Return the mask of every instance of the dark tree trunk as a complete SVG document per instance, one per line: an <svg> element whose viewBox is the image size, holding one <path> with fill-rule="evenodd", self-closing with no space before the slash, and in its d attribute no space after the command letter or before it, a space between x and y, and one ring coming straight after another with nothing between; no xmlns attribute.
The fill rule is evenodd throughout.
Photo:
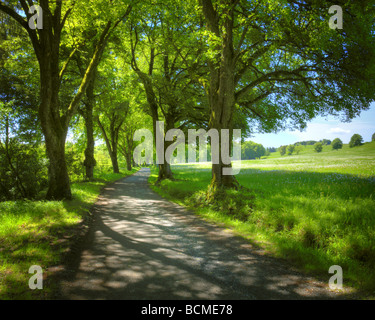
<svg viewBox="0 0 375 320"><path fill-rule="evenodd" d="M116 173L120 173L119 168L117 153L117 149L116 151L113 151L111 155L110 155L113 168L113 172Z"/></svg>
<svg viewBox="0 0 375 320"><path fill-rule="evenodd" d="M96 161L94 156L95 146L94 131L93 112L95 101L94 90L95 74L93 78L90 82L86 90L87 102L85 105L85 109L83 113L85 121L86 136L87 142L86 140L85 158L84 163L85 169L86 179L92 180L94 177L94 168L96 165Z"/></svg>
<svg viewBox="0 0 375 320"><path fill-rule="evenodd" d="M170 164L168 159L165 158L166 152L169 146L173 144L173 141L165 141L164 136L165 138L165 134L164 133L162 137L164 141L163 146L163 155L164 159L163 163L159 164L159 169L158 178L157 182L159 183L160 181L164 179L168 179L172 180L174 179ZM174 122L173 118L168 116L168 114L165 115L166 125L166 131L167 131L174 128Z"/></svg>
<svg viewBox="0 0 375 320"><path fill-rule="evenodd" d="M50 139L50 142L46 143L47 148L47 152L49 159L50 164L49 167L49 183L46 198L50 200L58 200L65 199L69 200L73 198L72 197L70 186L70 181L67 169L65 158L65 136L58 137L49 137L46 141ZM51 141L55 139L55 141Z"/></svg>
<svg viewBox="0 0 375 320"><path fill-rule="evenodd" d="M219 189L224 188L238 188L238 183L236 179L233 175L223 175L223 168L231 167L231 164L226 165L221 155L222 141L222 129L229 129L232 137L233 126L232 125L233 112L235 104L235 64L233 42L233 9L229 6L225 13L224 31L219 27L217 14L212 5L211 1L201 1L203 12L209 29L217 36L221 38L221 44L216 47L217 51L221 54L214 60L209 63L210 71L210 83L208 92L210 109L210 120L209 124L211 128L218 130L220 139L219 148L219 160L217 164L212 163L212 180L209 188L209 192L214 193Z"/></svg>
<svg viewBox="0 0 375 320"><path fill-rule="evenodd" d="M49 161L49 168L48 172L49 180L48 188L46 198L52 200L72 199L69 176L65 159L65 142L68 128L66 118L60 116L59 95L59 87L60 85L58 53L59 49L59 39L53 37L44 37L44 41L46 42L46 46L42 48L42 53L45 60L44 63L40 63L41 103L39 107L39 116L43 133L44 134L47 154Z"/></svg>
<svg viewBox="0 0 375 320"><path fill-rule="evenodd" d="M141 71L140 70L137 65L135 55L134 48L132 48L132 56L133 54L132 65L133 69L137 74L139 78L143 84L150 112L153 122L153 131L154 145L157 145L157 138L158 133L157 122L159 119L158 110L159 106L156 98L152 83L151 76L153 71L154 61L154 49L151 49L150 56L149 70L147 74ZM158 164L159 170L158 178L158 182L166 178L173 178L171 169L169 164L164 162L163 164ZM165 146L164 144L164 155L165 153ZM158 158L158 149L157 152L157 160Z"/></svg>
<svg viewBox="0 0 375 320"><path fill-rule="evenodd" d="M122 124L122 122L116 126L115 123L116 119L115 117L109 120L112 122L110 124L109 137L104 127L99 118L97 118L97 121L100 128L103 134L106 144L109 155L112 163L113 171L115 173L119 173L118 156L118 141L119 131Z"/></svg>
<svg viewBox="0 0 375 320"><path fill-rule="evenodd" d="M132 170L132 153L130 152L126 152L125 155L127 166L127 170L130 171Z"/></svg>
<svg viewBox="0 0 375 320"><path fill-rule="evenodd" d="M47 199L52 199L59 200L72 198L68 173L65 158L65 142L70 120L76 111L79 103L86 90L87 86L93 75L93 71L97 67L108 39L111 32L131 11L132 7L128 6L124 16L120 18L112 28L112 21L108 21L95 48L94 53L77 92L74 96L66 111L62 110L59 105L59 92L61 80L72 57L78 48L74 49L60 71L60 43L62 31L67 18L71 14L73 7L68 8L63 16L62 13L63 1L55 1L53 14L49 5L49 1L40 1L39 3L43 11L43 29L32 29L28 26L28 22L17 12L11 7L0 3L0 10L12 16L27 32L31 41L38 60L40 72L40 96L41 102L38 110L42 129L45 139L47 154L50 162L49 169L49 185L47 193ZM25 15L29 18L29 5L31 2L22 0L20 3Z"/></svg>

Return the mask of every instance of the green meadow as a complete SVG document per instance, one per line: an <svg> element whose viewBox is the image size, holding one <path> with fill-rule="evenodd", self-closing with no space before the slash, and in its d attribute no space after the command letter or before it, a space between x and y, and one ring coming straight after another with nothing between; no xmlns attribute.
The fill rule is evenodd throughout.
<svg viewBox="0 0 375 320"><path fill-rule="evenodd" d="M204 196L211 179L210 163L173 165L175 181L165 180L159 185L153 184L157 177L157 170L153 169L150 179L153 189L169 199L186 206L206 219L229 227L255 245L262 248L271 255L286 259L302 270L327 279L329 266L336 265L342 266L344 286L352 287L359 292L365 292L373 295L375 291L375 141L359 147L350 148L346 145L340 150L334 152L330 146L325 146L321 153L314 152L312 146L305 146L298 155L282 156L278 153L273 153L265 159L242 161L240 173L236 176L242 188L237 191L223 191L215 201L209 200Z"/></svg>
<svg viewBox="0 0 375 320"><path fill-rule="evenodd" d="M0 202L0 300L9 299L51 299L56 289L56 282L49 279L51 268L61 264L66 253L70 250L76 234L80 230L83 220L89 216L90 208L95 202L102 188L107 184L137 171L140 168L133 168L133 170L125 173L118 174L102 172L97 173L95 181L85 182L76 182L72 184L73 201L14 201ZM31 275L27 272L32 265L39 265L43 271L43 290L30 290L28 285Z"/></svg>

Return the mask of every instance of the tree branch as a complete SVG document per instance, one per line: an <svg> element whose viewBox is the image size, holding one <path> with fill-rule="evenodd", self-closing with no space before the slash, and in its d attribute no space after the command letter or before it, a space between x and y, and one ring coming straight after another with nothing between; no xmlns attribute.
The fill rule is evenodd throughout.
<svg viewBox="0 0 375 320"><path fill-rule="evenodd" d="M41 58L41 52L40 45L37 34L36 30L34 29L29 28L28 23L28 22L24 20L24 18L11 8L5 5L1 2L0 3L0 11L2 11L7 14L15 20L22 27L28 32L31 41L36 55L39 61ZM26 16L28 17L29 16L28 7L25 1L24 0L20 0L22 6Z"/></svg>
<svg viewBox="0 0 375 320"><path fill-rule="evenodd" d="M69 63L78 49L78 47L76 47L70 54L66 61L65 62L60 72L59 76L59 80L61 83L62 79L62 78L66 70Z"/></svg>

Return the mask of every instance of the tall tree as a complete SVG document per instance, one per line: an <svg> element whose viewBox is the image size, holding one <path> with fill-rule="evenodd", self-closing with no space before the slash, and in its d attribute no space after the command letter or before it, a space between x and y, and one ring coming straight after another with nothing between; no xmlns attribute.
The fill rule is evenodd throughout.
<svg viewBox="0 0 375 320"><path fill-rule="evenodd" d="M236 106L243 110L250 122L265 131L277 130L289 127L303 128L309 120L320 114L340 114L349 120L359 114L360 110L367 109L375 97L374 84L374 8L370 0L355 4L342 1L322 1L286 0L277 2L266 0L253 1L239 0L198 0L198 6L208 32L205 36L207 47L206 57L209 70L206 89L211 110L210 127L218 130L225 129L233 129L233 117ZM219 164L212 164L212 174L211 191L224 187L237 187L237 182L234 176L224 176L222 169L227 166L222 160L220 151ZM343 6L345 18L344 29L331 30L329 26L329 7L334 4Z"/></svg>
<svg viewBox="0 0 375 320"><path fill-rule="evenodd" d="M98 99L98 107L94 114L102 136L106 144L107 148L112 164L114 173L119 173L118 152L120 137L120 131L130 112L130 105L131 95L136 93L132 91L131 80L131 74L122 68L122 61L113 54L109 54L103 66L98 70L101 74L99 86L101 93ZM115 70L118 72L113 72Z"/></svg>
<svg viewBox="0 0 375 320"><path fill-rule="evenodd" d="M164 133L175 128L183 129L190 123L204 122L204 99L201 85L197 85L195 78L189 76L193 65L186 62L199 60L199 55L202 51L197 40L193 43L190 33L191 19L186 17L188 12L192 13L191 7L185 7L183 2L173 2L173 11L171 8L172 4L167 1L156 11L151 11L145 15L149 22L143 21L132 24L129 38L130 54L130 63L143 85L149 108L149 113L153 119L153 129L154 143L158 135L164 140L164 136L156 124L160 120L165 121ZM159 168L158 181L165 179L173 179L169 160L165 158L166 151L173 141L164 141L163 148L157 151L157 159L159 159ZM199 68L194 68L195 73L199 72Z"/></svg>
<svg viewBox="0 0 375 320"><path fill-rule="evenodd" d="M49 170L49 184L47 194L47 199L72 199L69 178L65 158L65 143L70 121L75 112L84 93L93 76L93 72L99 62L104 49L113 30L131 12L131 6L124 7L122 1L101 1L102 8L109 8L107 14L103 11L98 15L92 15L97 11L94 7L90 15L87 9L88 3L82 4L75 1L57 1L41 0L37 3L29 0L21 0L19 1L0 1L0 11L4 12L10 16L27 31L39 64L40 78L40 94L39 117L44 135L48 158L50 163ZM71 53L65 61L61 61L60 51L62 43L62 39L65 34L67 20L74 16L74 10L85 13L91 19L102 21L103 14L108 19L103 26L99 25L98 40L93 55L79 86L67 107L60 104L59 93L62 80L67 67L78 46L72 44ZM37 28L33 29L29 27L29 22L33 15L29 8L35 4L38 4L42 10L43 24L41 29ZM93 5L99 5L97 0ZM85 19L81 16L76 18Z"/></svg>

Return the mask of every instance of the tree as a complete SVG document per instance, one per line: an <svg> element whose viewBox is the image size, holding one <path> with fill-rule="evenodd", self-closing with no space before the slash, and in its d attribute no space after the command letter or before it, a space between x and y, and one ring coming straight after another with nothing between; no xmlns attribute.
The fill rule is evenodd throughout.
<svg viewBox="0 0 375 320"><path fill-rule="evenodd" d="M321 142L317 142L316 144L315 142L314 149L315 151L319 153L323 150L323 146Z"/></svg>
<svg viewBox="0 0 375 320"><path fill-rule="evenodd" d="M292 155L295 150L295 146L291 144L291 146L290 144L287 148L288 155Z"/></svg>
<svg viewBox="0 0 375 320"><path fill-rule="evenodd" d="M242 144L241 151L241 159L246 160L260 158L266 154L266 150L263 146L263 145L250 141L246 141Z"/></svg>
<svg viewBox="0 0 375 320"><path fill-rule="evenodd" d="M327 25L330 17L328 13L330 1L325 1L323 6L314 5L308 1L290 0L276 4L270 1L199 0L199 6L207 32L205 40L207 44L206 58L209 71L207 75L206 86L210 109L210 128L221 129L233 129L232 119L236 104L247 111L249 119L258 120L260 128L267 131L285 129L288 124L303 129L308 121L320 114L346 114L348 119L355 117L361 110L367 109L375 97L374 88L374 39L372 14L374 9L367 0L365 5L352 5L347 7L345 32L332 31ZM236 179L232 176L223 176L222 170L226 166L221 158L219 164L212 164L211 189L222 187L237 187ZM366 61L359 57L366 54Z"/></svg>
<svg viewBox="0 0 375 320"><path fill-rule="evenodd" d="M343 146L343 142L340 140L342 139L336 138L332 141L331 146L332 144L332 149L335 150L342 149Z"/></svg>
<svg viewBox="0 0 375 320"><path fill-rule="evenodd" d="M0 140L0 201L23 199L34 199L46 186L47 181L46 158L42 142L41 128L38 119L37 107L39 98L37 77L31 71L37 69L36 64L28 53L31 49L27 40L27 33L20 27L16 29L11 25L12 19L3 15L0 21Z"/></svg>
<svg viewBox="0 0 375 320"><path fill-rule="evenodd" d="M320 142L324 145L330 145L331 144L331 140L327 139L322 139Z"/></svg>
<svg viewBox="0 0 375 320"><path fill-rule="evenodd" d="M363 138L362 136L358 134L354 134L351 138L351 139L349 143L349 147L352 148L354 147L363 145Z"/></svg>
<svg viewBox="0 0 375 320"><path fill-rule="evenodd" d="M58 0L53 3L48 0L40 0L39 5L43 13L43 28L30 29L28 22L33 14L29 14L32 1L20 0L19 3L15 1L0 2L0 10L12 17L17 23L27 31L32 44L35 55L39 65L40 79L40 94L39 117L44 136L49 163L49 183L46 199L72 199L69 177L65 157L65 143L70 121L77 110L80 101L94 74L95 69L99 62L104 49L112 32L123 19L129 15L132 7L123 8L117 1L111 1L109 5L105 0L101 6L113 8L118 5L118 16L114 16L115 10L108 12L101 11L100 15L96 10L87 10L88 3L78 3L74 1L64 1ZM105 27L99 27L97 44L84 75L79 85L67 106L62 105L59 94L63 78L68 65L79 46L73 41L70 47L70 53L64 62L62 58L63 39L67 34L66 21L71 18L80 19L81 23L85 19L76 12L83 9L91 21L97 19L101 22L103 17L107 16L108 20L104 23ZM20 11L24 11L21 16Z"/></svg>
<svg viewBox="0 0 375 320"><path fill-rule="evenodd" d="M298 155L302 149L303 149L301 145L296 145L298 146L295 146L294 152Z"/></svg>
<svg viewBox="0 0 375 320"><path fill-rule="evenodd" d="M372 136L372 141L375 141L375 132Z"/></svg>
<svg viewBox="0 0 375 320"><path fill-rule="evenodd" d="M165 132L175 128L186 129L187 125L205 122L204 115L205 104L202 100L203 92L202 87L195 84L194 76L190 77L192 65L186 65L188 61L194 61L199 60L199 48L195 40L195 47L192 42L185 40L191 38L188 29L190 23L181 17L186 15L187 9L183 2L166 3L156 10L149 7L144 15L148 17L148 23L137 21L131 24L129 42L131 57L130 65L143 85L148 105L149 113L153 120L153 135L155 144L157 135L162 136L161 129ZM159 168L158 183L163 179L174 179L168 159L164 158L167 148L172 145L174 141L164 141L162 150L157 150L158 170ZM165 128L159 128L156 124L163 117ZM174 6L173 12L167 9L169 4ZM194 68L194 73L197 73L199 68Z"/></svg>
<svg viewBox="0 0 375 320"><path fill-rule="evenodd" d="M277 152L277 148L273 147L268 147L267 150L270 154L271 153Z"/></svg>
<svg viewBox="0 0 375 320"><path fill-rule="evenodd" d="M105 84L102 88L104 92L99 99L99 107L95 118L107 147L108 152L111 159L114 173L119 173L118 154L120 131L129 113L130 105L128 97L128 93L126 86L126 82L121 80L112 73L109 73L105 80Z"/></svg>
<svg viewBox="0 0 375 320"><path fill-rule="evenodd" d="M287 146L280 146L278 150L279 151L281 156L285 155L286 153Z"/></svg>

